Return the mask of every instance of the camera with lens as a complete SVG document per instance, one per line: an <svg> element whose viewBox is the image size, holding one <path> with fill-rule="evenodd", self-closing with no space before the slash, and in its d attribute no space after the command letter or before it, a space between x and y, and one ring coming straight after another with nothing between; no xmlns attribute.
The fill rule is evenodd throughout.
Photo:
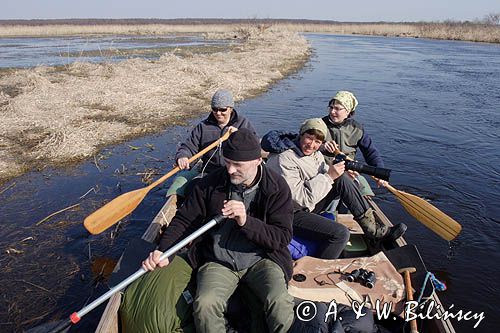
<svg viewBox="0 0 500 333"><path fill-rule="evenodd" d="M349 160L345 154L339 153L341 154L336 154L332 164L335 164L344 161L345 163L345 169L354 171L372 176L382 180L388 181L390 176L391 170L386 168L374 167L357 161Z"/></svg>
<svg viewBox="0 0 500 333"><path fill-rule="evenodd" d="M374 287L376 281L376 277L375 272L366 270L361 268L362 269L357 269L348 274L347 274L346 278L349 282L353 282L355 281L360 283L364 286L370 289Z"/></svg>

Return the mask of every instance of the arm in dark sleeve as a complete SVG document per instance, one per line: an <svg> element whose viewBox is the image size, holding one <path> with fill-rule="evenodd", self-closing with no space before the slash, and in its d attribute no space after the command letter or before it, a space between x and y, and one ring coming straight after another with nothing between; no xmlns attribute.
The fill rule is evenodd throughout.
<svg viewBox="0 0 500 333"><path fill-rule="evenodd" d="M175 157L175 161L182 157L186 157L189 158L199 152L201 143L202 129L202 123L199 123L191 132L189 138L183 143L181 145L178 149Z"/></svg>
<svg viewBox="0 0 500 333"><path fill-rule="evenodd" d="M363 135L358 142L358 146L367 164L372 166L379 167L385 167L381 156L378 150L373 143L372 138L367 135L365 131L363 131Z"/></svg>
<svg viewBox="0 0 500 333"><path fill-rule="evenodd" d="M284 185L281 185L282 191L270 199L269 209L266 213L267 223L255 217L247 216L247 220L245 225L241 229L248 239L268 250L277 250L287 246L290 242L292 237L293 207L290 190L283 181Z"/></svg>
<svg viewBox="0 0 500 333"><path fill-rule="evenodd" d="M163 252L174 245L181 240L188 236L201 226L202 221L205 219L206 211L203 189L198 185L194 187L192 192L181 207L177 211L169 226L166 228L161 236L158 249Z"/></svg>

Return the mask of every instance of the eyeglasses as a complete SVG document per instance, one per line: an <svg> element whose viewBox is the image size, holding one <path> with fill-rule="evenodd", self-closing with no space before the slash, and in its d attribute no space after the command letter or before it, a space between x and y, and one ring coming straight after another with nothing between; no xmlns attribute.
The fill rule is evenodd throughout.
<svg viewBox="0 0 500 333"><path fill-rule="evenodd" d="M224 112L228 111L228 107L224 108L212 108L212 112L215 113L219 112L222 113L226 113Z"/></svg>
<svg viewBox="0 0 500 333"><path fill-rule="evenodd" d="M336 112L347 111L347 109L341 106L334 106L330 105L329 104L328 109L338 111Z"/></svg>

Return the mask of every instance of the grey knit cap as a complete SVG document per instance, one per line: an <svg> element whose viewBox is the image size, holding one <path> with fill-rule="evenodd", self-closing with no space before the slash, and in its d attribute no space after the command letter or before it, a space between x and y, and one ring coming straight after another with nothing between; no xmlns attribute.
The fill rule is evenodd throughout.
<svg viewBox="0 0 500 333"><path fill-rule="evenodd" d="M229 107L234 108L234 100L232 94L229 90L225 89L220 89L215 92L215 93L212 98L211 105L212 108L224 108Z"/></svg>

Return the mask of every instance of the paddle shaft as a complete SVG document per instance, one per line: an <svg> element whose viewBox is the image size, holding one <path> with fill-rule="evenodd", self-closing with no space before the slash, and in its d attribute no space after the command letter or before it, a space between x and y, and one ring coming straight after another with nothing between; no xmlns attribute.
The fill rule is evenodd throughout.
<svg viewBox="0 0 500 333"><path fill-rule="evenodd" d="M405 269L407 270L404 270L403 275L405 283L406 293L408 303L409 302L413 301L413 291L410 274L416 270ZM410 332L413 333L418 333L417 324L416 319L412 319L410 322Z"/></svg>
<svg viewBox="0 0 500 333"><path fill-rule="evenodd" d="M125 193L117 197L85 218L84 223L84 227L92 234L99 234L119 221L132 212L139 205L150 190L162 183L180 170L180 169L177 165L175 168L148 186L144 188ZM219 139L203 149L189 159L190 163L201 157L206 153L228 139L231 134L237 130L237 129L230 127L226 133Z"/></svg>
<svg viewBox="0 0 500 333"><path fill-rule="evenodd" d="M139 278L143 275L148 272L148 271L141 267L141 268L104 294L77 312L71 314L69 322L65 322L51 332L59 332L72 324L76 324L81 318L107 300L116 293L123 289ZM223 215L218 215L212 219L190 235L161 254L160 261L164 260L171 256L197 238L225 219Z"/></svg>
<svg viewBox="0 0 500 333"><path fill-rule="evenodd" d="M408 213L431 230L442 238L448 241L452 240L458 236L462 228L460 224L444 213L423 199L411 194L398 190L385 181L383 186L387 188L390 192L396 196L398 200ZM334 154L343 154L340 150L336 149ZM379 180L377 178L373 177L375 180ZM348 156L347 159L351 159Z"/></svg>
<svg viewBox="0 0 500 333"><path fill-rule="evenodd" d="M212 149L221 144L226 140L227 140L232 133L237 131L237 129L232 127L230 127L226 133L217 140L190 158L188 159L189 163L190 163L196 160ZM178 172L180 169L177 165L175 168L171 170L171 171L154 182L150 185L148 187L152 188L162 183L174 174Z"/></svg>

